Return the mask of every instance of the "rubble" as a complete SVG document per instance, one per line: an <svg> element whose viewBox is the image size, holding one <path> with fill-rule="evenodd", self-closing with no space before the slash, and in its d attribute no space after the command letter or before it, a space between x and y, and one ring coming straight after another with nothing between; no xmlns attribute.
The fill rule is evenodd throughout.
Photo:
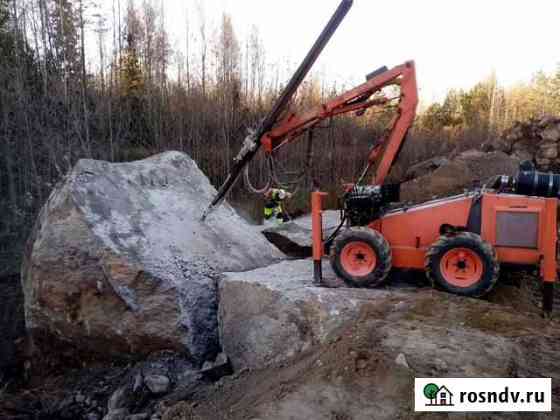
<svg viewBox="0 0 560 420"><path fill-rule="evenodd" d="M179 152L168 152L142 161L116 164L91 160L81 160L65 180L55 188L41 212L25 255L22 280L25 297L25 316L28 329L44 350L52 345L51 341L63 342L65 347L95 353L102 357L140 357L159 350L173 350L184 353L199 363L214 359L219 351L217 328L217 282L221 271L243 271L273 263L284 257L257 230L251 227L226 203L214 212L204 224L199 220L205 207L216 191L191 158Z"/></svg>

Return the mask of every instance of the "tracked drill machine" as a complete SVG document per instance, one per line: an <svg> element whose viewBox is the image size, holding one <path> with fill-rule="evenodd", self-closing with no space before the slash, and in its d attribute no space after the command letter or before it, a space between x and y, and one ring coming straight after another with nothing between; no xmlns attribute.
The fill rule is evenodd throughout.
<svg viewBox="0 0 560 420"><path fill-rule="evenodd" d="M352 6L352 0L343 0L317 41L260 127L247 137L232 166L231 172L204 215L203 220L221 202L248 164L261 149L270 161L280 148L295 141L323 121L347 113L362 115L371 108L382 107L395 101L397 110L387 135L372 147L365 167L354 184L344 186L343 206L340 227L328 238L323 238L322 217L322 204L324 193L316 191L311 193L314 276L317 282L321 282L321 261L328 253L334 272L352 287L376 287L385 283L392 268L424 270L433 285L452 293L481 298L497 284L501 263L538 266L543 283L543 309L547 314L552 310L553 290L557 269L557 209L560 190L560 175L539 173L529 164L524 164L516 177L498 176L492 184L466 193L413 206L399 206L399 186L384 182L400 151L415 117L418 100L415 65L410 61L390 69L384 67L368 75L365 83L315 108L300 114L293 113L282 116L292 97L321 52ZM388 98L387 91L399 90L398 96Z"/></svg>

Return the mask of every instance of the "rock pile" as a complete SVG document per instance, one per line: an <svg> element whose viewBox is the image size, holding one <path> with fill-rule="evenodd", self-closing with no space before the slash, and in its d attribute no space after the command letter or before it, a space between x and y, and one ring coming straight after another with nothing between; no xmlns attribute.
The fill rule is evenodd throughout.
<svg viewBox="0 0 560 420"><path fill-rule="evenodd" d="M509 129L504 132L501 138L485 145L485 150L499 150L512 155L521 160L528 160L533 161L540 170L549 171L560 171L560 156L559 152L560 132L560 117L547 116L539 119L533 119L523 122L517 122Z"/></svg>
<svg viewBox="0 0 560 420"><path fill-rule="evenodd" d="M513 175L518 171L519 163L526 160L533 162L539 170L546 171L560 172L560 117L553 117L550 116L523 122L516 122L498 138L483 144L480 150L468 150L451 157L438 156L411 166L406 172L403 180L401 197L403 201L416 203L461 192L478 184L484 184L496 175Z"/></svg>

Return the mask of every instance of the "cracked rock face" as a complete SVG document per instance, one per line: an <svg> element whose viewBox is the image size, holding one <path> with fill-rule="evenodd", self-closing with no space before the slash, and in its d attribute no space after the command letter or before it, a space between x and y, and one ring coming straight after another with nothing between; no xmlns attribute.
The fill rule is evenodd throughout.
<svg viewBox="0 0 560 420"><path fill-rule="evenodd" d="M168 349L182 352L198 362L215 358L218 351L217 312L217 278L222 271L243 271L270 264L282 258L282 254L226 204L217 209L204 223L199 220L215 191L193 160L183 153L169 152L141 161L115 164L91 160L81 160L62 184L56 187L40 214L27 247L22 278L25 300L26 324L36 339L55 338L78 348L109 356L118 354L140 356L154 351Z"/></svg>

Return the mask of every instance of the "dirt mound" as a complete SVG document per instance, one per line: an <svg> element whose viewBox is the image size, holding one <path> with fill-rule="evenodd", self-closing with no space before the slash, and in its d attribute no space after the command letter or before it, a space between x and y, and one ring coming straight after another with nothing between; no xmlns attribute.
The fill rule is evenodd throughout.
<svg viewBox="0 0 560 420"><path fill-rule="evenodd" d="M442 163L432 172L406 182L401 185L401 200L408 202L417 203L462 192L475 186L479 186L491 180L492 177L499 175L513 175L518 171L520 160L501 151L487 152L476 150L469 150L460 154L450 161L441 159L436 162ZM435 167L432 159L424 163L423 169Z"/></svg>

